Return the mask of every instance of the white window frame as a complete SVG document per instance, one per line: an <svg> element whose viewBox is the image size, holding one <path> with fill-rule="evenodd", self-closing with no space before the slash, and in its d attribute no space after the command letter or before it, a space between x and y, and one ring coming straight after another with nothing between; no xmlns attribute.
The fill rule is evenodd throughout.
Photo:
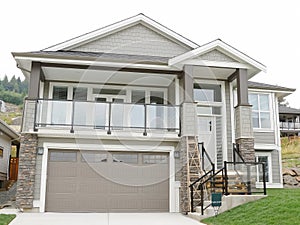
<svg viewBox="0 0 300 225"><path fill-rule="evenodd" d="M274 116L272 112L273 112L273 108L272 99L271 93L255 91L249 91L249 97L250 99L250 95L253 94L258 95L258 110L254 110L252 106L252 112L258 112L259 118L258 123L259 121L259 127L254 127L253 125L253 129L256 131L269 131L274 130ZM269 105L269 109L268 111L264 111L260 110L260 95L267 95L268 97ZM270 127L268 128L262 128L261 125L261 120L260 113L269 113L270 119Z"/></svg>
<svg viewBox="0 0 300 225"><path fill-rule="evenodd" d="M255 156L256 162L258 162L258 158L259 156L262 157L267 157L268 159L268 167L269 181L266 182L266 184L269 184L273 182L272 179L273 181L272 176L273 178L272 173L272 156L271 152L255 152ZM263 182L259 182L259 174L257 171L257 178L258 184L262 183Z"/></svg>

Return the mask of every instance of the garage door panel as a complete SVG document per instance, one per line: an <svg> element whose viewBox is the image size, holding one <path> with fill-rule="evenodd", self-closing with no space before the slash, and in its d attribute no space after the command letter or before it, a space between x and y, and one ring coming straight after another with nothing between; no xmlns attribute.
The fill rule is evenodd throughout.
<svg viewBox="0 0 300 225"><path fill-rule="evenodd" d="M55 150L54 161L49 160L48 167L48 175L46 201L46 211L69 212L152 212L168 211L169 207L169 175L168 162L159 163L167 158L165 154L158 153L150 156L143 157L144 153L101 153L78 151L76 160L74 158L74 154L69 154L64 151L60 155L59 150ZM71 162L61 162L59 156L63 156L63 160L74 160ZM84 160L82 154L86 154Z"/></svg>

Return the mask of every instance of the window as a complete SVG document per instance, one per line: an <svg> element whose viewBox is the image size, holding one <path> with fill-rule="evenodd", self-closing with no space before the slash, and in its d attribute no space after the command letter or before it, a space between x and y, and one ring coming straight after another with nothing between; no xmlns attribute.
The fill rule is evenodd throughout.
<svg viewBox="0 0 300 225"><path fill-rule="evenodd" d="M271 128L270 108L269 99L269 94L253 94L253 93L249 95L249 102L252 106L252 117L253 127L256 128L267 128L265 129Z"/></svg>
<svg viewBox="0 0 300 225"><path fill-rule="evenodd" d="M220 102L222 101L221 94L221 85L213 84L200 84L196 83L195 85L194 83L194 100L200 102Z"/></svg>
<svg viewBox="0 0 300 225"><path fill-rule="evenodd" d="M50 153L50 161L55 162L76 162L77 160L77 153L75 152L59 152L54 151Z"/></svg>
<svg viewBox="0 0 300 225"><path fill-rule="evenodd" d="M138 162L138 155L136 154L132 154L118 153L114 153L113 156L113 162L119 162L133 164L137 164Z"/></svg>
<svg viewBox="0 0 300 225"><path fill-rule="evenodd" d="M93 153L90 152L86 153L82 153L82 157L81 161L84 162L90 163L94 163L107 162L107 153Z"/></svg>
<svg viewBox="0 0 300 225"><path fill-rule="evenodd" d="M69 87L54 86L53 89L53 99L58 100L67 100L68 88Z"/></svg>
<svg viewBox="0 0 300 225"><path fill-rule="evenodd" d="M156 154L146 154L144 155L143 156L143 163L146 164L167 164L168 162L168 156L166 155L158 154L160 155Z"/></svg>
<svg viewBox="0 0 300 225"><path fill-rule="evenodd" d="M256 156L256 162L263 163L265 163L265 170L266 182L270 182L270 172L269 157L271 156L263 155L260 155ZM259 182L263 182L263 169L262 171L263 167L260 165L259 165L257 170L258 172L258 180Z"/></svg>

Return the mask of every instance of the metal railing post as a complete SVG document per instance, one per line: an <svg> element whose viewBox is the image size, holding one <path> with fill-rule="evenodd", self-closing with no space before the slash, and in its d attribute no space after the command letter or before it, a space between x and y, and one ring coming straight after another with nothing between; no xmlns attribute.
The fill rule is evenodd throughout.
<svg viewBox="0 0 300 225"><path fill-rule="evenodd" d="M38 101L39 101L37 98L35 102L35 107L34 118L33 129L35 132L38 131L37 127L36 126L37 122L36 124L37 114Z"/></svg>
<svg viewBox="0 0 300 225"><path fill-rule="evenodd" d="M224 161L224 173L225 177L224 175L225 181L225 195L226 195L230 194L228 192L228 182L227 167L227 161Z"/></svg>
<svg viewBox="0 0 300 225"><path fill-rule="evenodd" d="M205 167L204 163L205 165L204 154L204 144L202 141L201 145L202 144L201 150L202 160L202 170L205 171Z"/></svg>
<svg viewBox="0 0 300 225"><path fill-rule="evenodd" d="M203 186L201 183L200 187L201 199L201 215L204 215L204 195Z"/></svg>
<svg viewBox="0 0 300 225"><path fill-rule="evenodd" d="M247 165L247 192L250 196L251 194L251 172L250 165Z"/></svg>
<svg viewBox="0 0 300 225"><path fill-rule="evenodd" d="M71 126L70 133L74 133L74 112L75 106L75 102L73 99L72 103L72 107L71 122Z"/></svg>
<svg viewBox="0 0 300 225"><path fill-rule="evenodd" d="M112 112L111 105L113 103L109 102L109 113L108 117L109 115L108 120L108 129L107 134L111 134L111 120L112 114L111 116Z"/></svg>
<svg viewBox="0 0 300 225"><path fill-rule="evenodd" d="M266 188L266 179L265 174L266 176L265 171L266 166L265 168L265 163L262 163L263 169L263 183L264 195L267 195Z"/></svg>
<svg viewBox="0 0 300 225"><path fill-rule="evenodd" d="M182 132L181 134L182 130L181 132L182 128L181 121L182 123L181 119L182 107L181 106L177 107L179 108L179 119L178 117L179 121L179 130L178 137L181 137ZM176 122L175 123L176 125Z"/></svg>
<svg viewBox="0 0 300 225"><path fill-rule="evenodd" d="M147 106L148 105L144 104L144 130L143 135L146 136L147 136Z"/></svg>
<svg viewBox="0 0 300 225"><path fill-rule="evenodd" d="M193 185L191 185L190 188L190 194L191 202L190 200L191 208L191 212L194 212L194 198L193 200L194 196L193 189Z"/></svg>

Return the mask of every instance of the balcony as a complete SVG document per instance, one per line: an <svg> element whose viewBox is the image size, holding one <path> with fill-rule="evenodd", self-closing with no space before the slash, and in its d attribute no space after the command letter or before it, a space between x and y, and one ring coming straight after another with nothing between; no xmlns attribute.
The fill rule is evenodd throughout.
<svg viewBox="0 0 300 225"><path fill-rule="evenodd" d="M180 106L153 104L141 104L106 102L73 101L52 100L40 99L36 101L34 124L34 130L43 129L66 128L72 133L76 131L88 128L89 129L95 129L105 131L109 134L115 131L127 131L141 132L145 136L150 132L156 132L160 133L164 132L180 134Z"/></svg>
<svg viewBox="0 0 300 225"><path fill-rule="evenodd" d="M280 122L280 130L289 130L294 131L299 130L300 132L300 123L298 122Z"/></svg>

